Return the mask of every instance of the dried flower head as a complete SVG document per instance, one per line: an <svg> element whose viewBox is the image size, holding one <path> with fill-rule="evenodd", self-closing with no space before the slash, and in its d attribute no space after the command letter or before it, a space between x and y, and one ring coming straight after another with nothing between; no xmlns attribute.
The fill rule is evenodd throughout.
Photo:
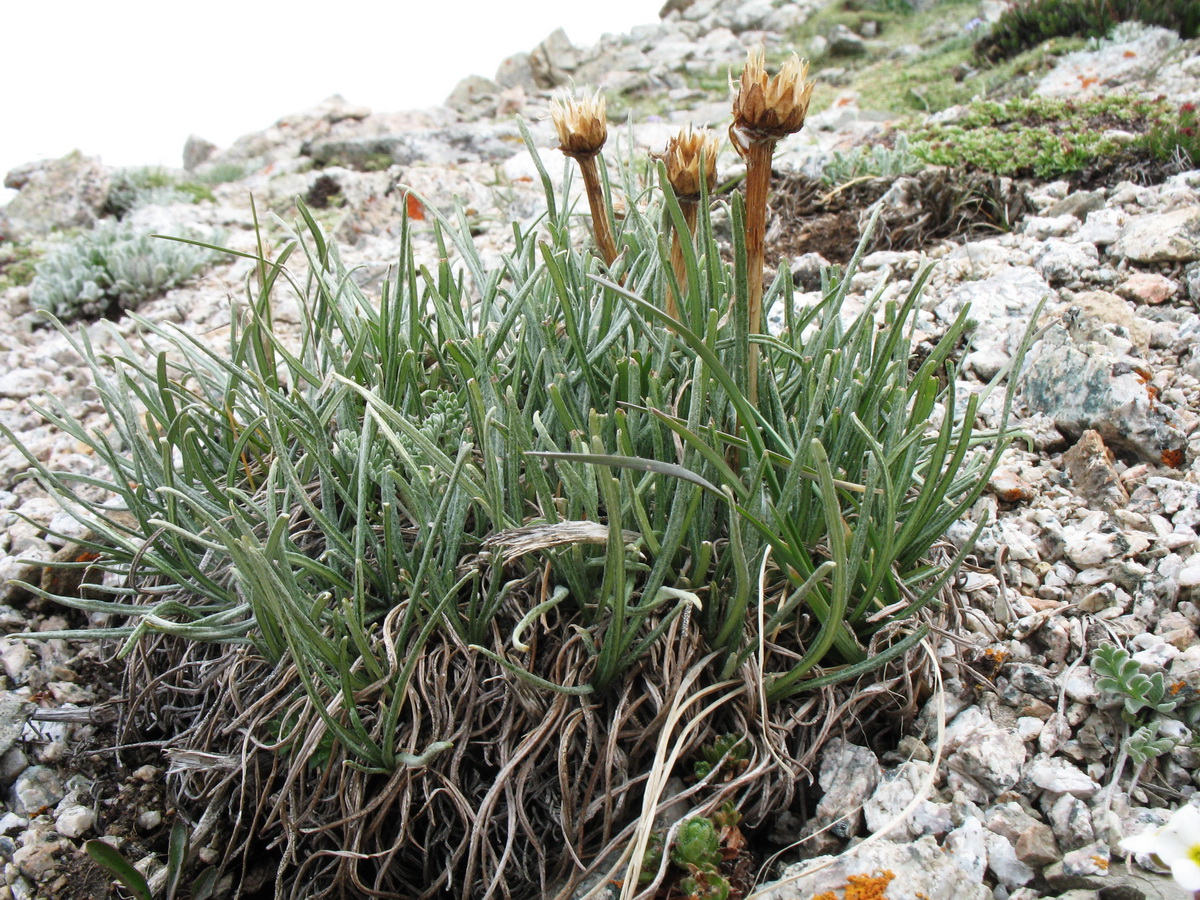
<svg viewBox="0 0 1200 900"><path fill-rule="evenodd" d="M763 48L750 50L733 103L734 122L730 127L730 136L736 148L743 154L752 144L778 140L801 129L804 123L815 83L807 80L809 62L800 60L794 53L783 65L779 73L772 79L766 74Z"/></svg>
<svg viewBox="0 0 1200 900"><path fill-rule="evenodd" d="M560 142L560 150L567 155L576 158L585 158L593 156L601 150L607 138L606 103L604 97L598 92L593 96L579 99L569 96L552 99L551 104L551 114Z"/></svg>
<svg viewBox="0 0 1200 900"><path fill-rule="evenodd" d="M668 179L677 197L681 199L692 200L700 198L702 187L710 191L714 189L716 178L716 159L718 152L718 140L706 129L695 131L690 126L670 139L661 157L666 165Z"/></svg>

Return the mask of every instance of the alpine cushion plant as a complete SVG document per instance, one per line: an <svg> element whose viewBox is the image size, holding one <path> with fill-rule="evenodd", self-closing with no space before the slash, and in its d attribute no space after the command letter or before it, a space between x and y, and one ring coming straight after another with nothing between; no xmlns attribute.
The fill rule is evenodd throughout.
<svg viewBox="0 0 1200 900"><path fill-rule="evenodd" d="M957 402L952 358L967 325L965 311L918 365L912 363L912 328L927 270L902 300L884 302L882 285L849 322L841 313L863 246L815 307L795 310L785 268L763 296L784 306L785 331L750 338L731 300L749 296L746 205L732 198L732 266L722 257L706 201L697 205L694 240L680 240L684 278L677 278L664 221L680 236L691 229L661 160L649 185L626 168L620 254L606 264L575 246L566 209L548 189L545 220L514 235L500 268L485 268L464 215L402 223L398 264L378 298L365 296L303 204L293 239L276 253L262 246L224 350L135 315L135 338L111 328L105 353L84 332L70 340L90 366L112 427L95 432L56 407L42 414L92 449L106 477L50 471L30 452L30 470L93 531L86 545L107 577L84 597L29 590L118 623L57 636L119 638L129 666L128 724L159 729L164 748L222 761L181 774L179 795L217 801L238 766L228 858L266 840L279 847L281 883L301 885L298 896L377 892L420 897L567 897L584 877L632 863L636 819L656 815L647 774L685 776L688 818L710 817L732 799L752 829L788 805L823 733L819 715L855 708L859 680L897 681L966 548L948 552L940 536L979 496L1007 434L975 429L979 397ZM291 338L277 330L270 310L282 284L300 298L304 322ZM698 774L705 747L732 733L738 757ZM764 353L757 404L749 402L746 373L752 345ZM435 268L418 266L412 244L419 227L438 250ZM677 317L663 309L669 289L677 290Z"/></svg>

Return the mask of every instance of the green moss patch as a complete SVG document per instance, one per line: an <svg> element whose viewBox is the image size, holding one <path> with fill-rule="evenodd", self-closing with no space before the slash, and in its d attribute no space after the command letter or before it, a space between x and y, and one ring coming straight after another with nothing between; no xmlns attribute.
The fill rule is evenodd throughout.
<svg viewBox="0 0 1200 900"><path fill-rule="evenodd" d="M1025 177L1052 178L1080 173L1103 163L1162 162L1177 161L1186 165L1197 156L1195 109L1187 105L1177 107L1162 99L1150 101L1126 96L1114 96L1079 102L1045 98L1016 99L1005 102L980 101L971 105L963 116L951 123L924 127L914 132L911 139L912 153L932 164L950 166L960 165L998 175Z"/></svg>

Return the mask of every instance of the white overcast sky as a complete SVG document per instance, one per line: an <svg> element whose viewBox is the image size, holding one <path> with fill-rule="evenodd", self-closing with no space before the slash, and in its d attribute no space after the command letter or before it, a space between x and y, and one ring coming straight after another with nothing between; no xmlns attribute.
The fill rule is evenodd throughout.
<svg viewBox="0 0 1200 900"><path fill-rule="evenodd" d="M334 93L377 111L414 110L442 102L461 77L474 73L491 77L503 57L529 50L560 25L576 45L592 44L603 32L626 32L634 25L655 22L662 0L392 0L388 2L292 0L288 3L218 0L182 2L135 0L3 0L0 4L0 65L6 85L0 112L0 174L29 160L58 157L76 148L113 166L150 165L180 166L183 143L192 132L224 147L243 134L262 129L286 114L306 109ZM12 195L0 189L0 204Z"/></svg>

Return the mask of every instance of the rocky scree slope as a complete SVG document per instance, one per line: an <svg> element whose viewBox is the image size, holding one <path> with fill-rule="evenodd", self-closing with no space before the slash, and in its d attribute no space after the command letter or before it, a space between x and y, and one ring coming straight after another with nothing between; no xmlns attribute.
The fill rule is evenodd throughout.
<svg viewBox="0 0 1200 900"><path fill-rule="evenodd" d="M859 301L884 283L885 296L903 295L924 259L938 262L924 297L918 328L932 342L967 302L976 325L962 361L959 393L980 392L1010 359L1040 302L1046 330L1026 361L1016 410L1029 441L1010 451L973 512L946 539L960 543L985 515L989 523L958 583L958 627L938 645L948 686L940 758L934 700L883 747L849 731L823 751L808 816L781 817L768 839L803 857L843 854L827 868L796 868L760 896L797 898L844 889L853 875L891 873L888 898L1181 897L1169 879L1125 861L1117 840L1156 823L1200 789L1200 753L1185 714L1200 701L1200 432L1200 171L1186 171L1151 186L1117 180L1082 192L1066 181L1021 184L1028 207L1007 233L869 254L853 286ZM144 204L125 213L127 227L173 234L186 227L220 232L232 248L252 249L250 194L269 233L283 233L267 214L291 218L293 197L306 197L365 286L379 284L396 249L401 211L413 218L418 252L427 263L438 255L422 207L462 205L485 255L499 258L516 222L529 222L544 209L537 173L512 120L526 116L547 168L557 180L565 168L544 114L549 92L567 83L598 86L639 114L619 140L637 153L660 149L683 121L726 123L728 100L712 86L757 43L778 50L827 7L815 2L698 0L666 4L661 21L580 49L557 31L530 52L507 59L493 79L466 78L442 108L378 114L335 98L221 149L192 139L185 154L192 178L211 176L211 200ZM82 881L78 844L107 831L131 854L164 847L162 761L132 771L112 768L117 756L94 754L109 726L95 711L110 691L94 645L0 637L0 782L4 787L0 852L5 861L3 897L99 896L105 880ZM51 394L94 428L105 426L88 374L61 335L38 321L27 286L11 286L0 301L0 418L46 465L87 475L96 463L70 438L46 424L30 405ZM28 467L14 447L0 447L0 623L5 633L60 629L78 617L24 594L10 579L40 580L35 561L51 558L81 527L21 475ZM912 59L919 51L843 25L811 39L834 96L775 157L778 173L820 173L838 151L879 138L887 124L908 116L860 104L852 59ZM1124 39L1054 59L1026 85L1046 96L1108 91L1200 101L1200 48L1160 30L1131 29ZM9 245L45 251L68 229L88 229L102 218L115 172L78 156L21 167L5 180L20 193L1 213ZM1092 654L1107 641L1123 644L1146 674L1161 673L1180 705L1154 724L1174 745L1137 772L1123 761L1120 698L1098 687ZM179 327L221 347L249 265L222 260L193 282L137 306L140 316ZM813 303L825 258L818 249L791 261L801 303ZM893 179L882 202L898 216L922 215L912 178ZM116 350L113 335L101 322L82 325L101 352ZM298 309L285 303L275 314L283 329L299 327ZM112 322L119 336L142 341L132 320L119 315ZM996 423L999 393L982 405L985 425ZM724 151L719 170L735 177L741 163ZM998 4L984 0L970 17L995 18ZM933 791L896 821L929 780ZM884 827L884 838L844 852Z"/></svg>

